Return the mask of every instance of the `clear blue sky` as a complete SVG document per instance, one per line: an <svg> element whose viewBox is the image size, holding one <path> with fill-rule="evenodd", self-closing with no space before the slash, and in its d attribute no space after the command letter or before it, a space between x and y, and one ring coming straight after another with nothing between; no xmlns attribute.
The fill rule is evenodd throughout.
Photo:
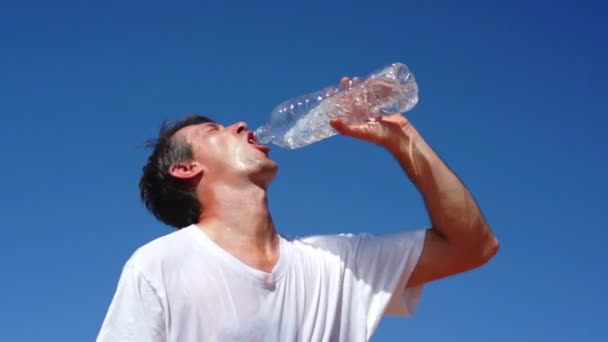
<svg viewBox="0 0 608 342"><path fill-rule="evenodd" d="M236 2L76 1L17 1L0 3L0 77L1 215L0 341L93 341L106 311L123 263L138 246L172 230L153 220L138 200L137 181L147 153L141 144L155 135L161 121L192 113L206 114L224 123L245 119L253 128L263 123L268 113L281 101L335 83L344 75L363 75L397 60L410 66L419 81L421 100L408 117L473 192L502 244L499 255L482 269L427 285L416 316L410 319L383 320L374 341L605 341L607 271L606 232L608 152L605 135L608 68L606 9L599 1L444 1L374 1L362 2ZM270 191L271 209L281 231L293 236L321 233L360 232L380 233L424 227L429 222L419 195L386 151L345 137L335 137L298 151L272 149L281 169Z"/></svg>

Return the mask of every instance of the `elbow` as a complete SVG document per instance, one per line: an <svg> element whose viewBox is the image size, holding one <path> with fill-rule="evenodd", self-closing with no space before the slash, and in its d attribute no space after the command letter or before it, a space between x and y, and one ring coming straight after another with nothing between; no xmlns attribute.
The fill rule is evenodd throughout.
<svg viewBox="0 0 608 342"><path fill-rule="evenodd" d="M470 249L470 253L472 260L476 265L478 267L483 265L490 261L498 253L500 246L499 242L497 238L491 231L489 227L484 223L482 227L476 231L479 233L474 237L472 245Z"/></svg>
<svg viewBox="0 0 608 342"><path fill-rule="evenodd" d="M500 245L496 237L492 234L491 234L489 238L486 239L486 241L483 246L482 250L480 254L480 259L483 264L487 263L489 261L498 253L500 246Z"/></svg>
<svg viewBox="0 0 608 342"><path fill-rule="evenodd" d="M458 249L462 266L465 270L469 270L483 266L496 256L500 247L498 240L491 230L489 226L485 220L480 220L473 224L462 230L468 232L459 236L458 240L452 240L454 247Z"/></svg>
<svg viewBox="0 0 608 342"><path fill-rule="evenodd" d="M451 246L455 258L454 262L457 266L458 272L463 272L478 268L486 264L496 256L500 248L499 242L497 238L492 232L489 226L485 220L478 220L476 223L465 226L460 229L453 229L461 234L455 234L451 236L447 236L443 234L439 235L445 242Z"/></svg>

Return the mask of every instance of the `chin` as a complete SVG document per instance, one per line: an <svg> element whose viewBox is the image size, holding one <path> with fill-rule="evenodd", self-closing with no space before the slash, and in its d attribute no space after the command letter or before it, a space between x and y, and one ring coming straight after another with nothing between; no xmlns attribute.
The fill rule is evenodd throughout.
<svg viewBox="0 0 608 342"><path fill-rule="evenodd" d="M251 175L250 179L261 187L266 189L274 179L278 170L278 165L274 161L263 163L258 170Z"/></svg>

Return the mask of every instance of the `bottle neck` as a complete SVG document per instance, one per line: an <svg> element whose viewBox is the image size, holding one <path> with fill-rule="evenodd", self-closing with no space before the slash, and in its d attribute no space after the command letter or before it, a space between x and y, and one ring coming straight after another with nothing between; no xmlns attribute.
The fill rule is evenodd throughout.
<svg viewBox="0 0 608 342"><path fill-rule="evenodd" d="M255 136L257 141L262 144L267 144L270 140L271 136L270 135L270 131L267 125L262 125L255 130L254 133Z"/></svg>

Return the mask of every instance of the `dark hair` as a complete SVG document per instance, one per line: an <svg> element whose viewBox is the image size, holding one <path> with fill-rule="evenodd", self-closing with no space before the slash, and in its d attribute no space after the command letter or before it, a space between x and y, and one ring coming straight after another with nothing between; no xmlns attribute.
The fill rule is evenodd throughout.
<svg viewBox="0 0 608 342"><path fill-rule="evenodd" d="M162 122L158 137L147 142L146 146L153 149L143 169L143 173L139 182L140 196L148 211L152 213L158 220L170 226L180 229L197 222L200 216L202 209L196 194L194 182L175 178L169 172L171 166L177 163L187 161L193 157L191 146L182 138L174 137L175 133L186 126L206 123L214 121L207 117L199 115L189 115L172 123Z"/></svg>

